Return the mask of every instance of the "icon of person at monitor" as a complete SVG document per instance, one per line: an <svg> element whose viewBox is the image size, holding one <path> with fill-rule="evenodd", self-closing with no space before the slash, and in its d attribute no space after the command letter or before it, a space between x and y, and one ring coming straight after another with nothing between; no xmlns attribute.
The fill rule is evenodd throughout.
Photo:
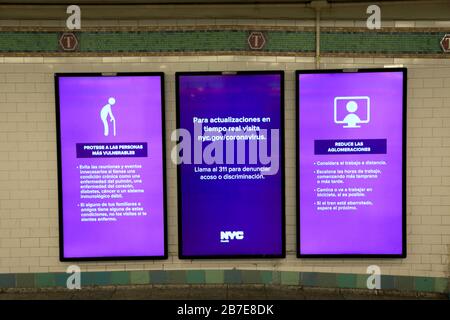
<svg viewBox="0 0 450 320"><path fill-rule="evenodd" d="M343 127L346 128L357 128L361 127L357 124L362 122L359 116L355 113L358 109L358 104L354 101L348 101L346 105L346 109L349 113L343 120L343 122L347 124Z"/></svg>
<svg viewBox="0 0 450 320"><path fill-rule="evenodd" d="M109 125L107 121L108 115L110 118L110 122L112 122L113 130L113 135L116 136L116 123L115 118L112 112L112 108L111 108L115 103L116 101L114 97L110 97L108 100L108 104L107 104L102 108L100 112L100 116L104 126L104 135L107 136L109 135Z"/></svg>

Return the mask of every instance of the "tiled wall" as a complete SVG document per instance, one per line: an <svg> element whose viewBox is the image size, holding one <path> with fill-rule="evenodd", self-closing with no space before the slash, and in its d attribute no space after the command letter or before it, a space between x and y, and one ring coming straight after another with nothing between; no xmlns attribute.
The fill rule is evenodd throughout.
<svg viewBox="0 0 450 320"><path fill-rule="evenodd" d="M281 70L286 71L286 114L286 210L287 258L274 260L179 260L177 256L176 171L170 160L171 142L167 143L168 230L169 259L163 261L80 263L82 271L124 271L143 270L178 270L182 269L205 270L234 269L259 271L288 272L301 282L301 273L365 274L368 265L377 264L384 275L425 277L448 278L450 270L450 59L420 59L325 57L321 59L321 68L364 67L382 67L386 65L401 64L409 68L407 156L408 165L407 172L408 258L401 260L386 259L380 260L349 259L315 260L297 259L295 253L296 222L295 215L295 130L294 69L315 69L315 59L310 57L225 55L161 56L144 57L0 57L0 274L19 274L7 278L9 282L19 279L41 279L45 275L28 276L18 275L26 273L63 273L69 264L58 261L58 225L55 124L53 76L54 72L108 72L161 71L166 72L166 137L175 128L174 71ZM328 26L343 25L337 22L328 22ZM437 26L422 22L421 27ZM3 20L0 25L14 25ZM346 23L357 26L355 21ZM31 25L25 21L19 25ZM282 21L273 24L285 25Z"/></svg>
<svg viewBox="0 0 450 320"><path fill-rule="evenodd" d="M408 111L408 208L408 258L403 260L308 260L295 258L295 134L294 69L314 69L314 59L297 57L207 56L169 57L95 57L77 58L47 57L43 58L9 57L0 58L0 273L55 272L64 271L68 264L58 262L58 232L56 155L53 74L57 72L142 71L164 71L166 75L166 100L167 138L175 127L175 112L174 71L253 70L280 69L286 71L286 169L287 259L277 260L180 261L177 257L176 170L169 157L172 143L167 143L169 260L165 261L94 263L81 263L82 270L97 271L155 269L209 269L228 268L347 273L364 274L369 264L378 264L384 274L441 277L448 276L450 238L450 60L412 59L322 58L322 68L360 67L381 67L386 64L402 64L409 68Z"/></svg>

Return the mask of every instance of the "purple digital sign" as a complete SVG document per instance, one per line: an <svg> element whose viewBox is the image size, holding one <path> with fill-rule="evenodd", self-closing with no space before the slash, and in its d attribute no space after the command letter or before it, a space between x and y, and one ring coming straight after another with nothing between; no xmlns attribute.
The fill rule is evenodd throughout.
<svg viewBox="0 0 450 320"><path fill-rule="evenodd" d="M284 187L283 138L283 100L284 92L283 85L284 73L280 71L273 72L203 73L177 73L177 125L180 131L178 178L179 240L180 258L277 257L284 257Z"/></svg>
<svg viewBox="0 0 450 320"><path fill-rule="evenodd" d="M137 74L120 74L113 76L103 76L99 74L59 74L55 75L57 114L59 165L60 229L60 257L61 261L70 260L131 259L162 258L166 257L163 122L163 73L139 73Z"/></svg>
<svg viewBox="0 0 450 320"><path fill-rule="evenodd" d="M405 150L406 68L390 69L367 69L354 72L345 72L341 70L301 71L296 72L297 81L298 135L297 139L298 187L298 253L300 257L329 256L380 256L405 257Z"/></svg>

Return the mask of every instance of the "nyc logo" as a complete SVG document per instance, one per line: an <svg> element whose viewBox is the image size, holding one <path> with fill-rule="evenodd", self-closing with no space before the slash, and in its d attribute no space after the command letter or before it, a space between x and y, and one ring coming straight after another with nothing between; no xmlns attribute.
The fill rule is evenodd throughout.
<svg viewBox="0 0 450 320"><path fill-rule="evenodd" d="M232 240L243 240L244 238L244 232L242 231L221 231L220 234L220 242L223 243L229 243L231 239Z"/></svg>

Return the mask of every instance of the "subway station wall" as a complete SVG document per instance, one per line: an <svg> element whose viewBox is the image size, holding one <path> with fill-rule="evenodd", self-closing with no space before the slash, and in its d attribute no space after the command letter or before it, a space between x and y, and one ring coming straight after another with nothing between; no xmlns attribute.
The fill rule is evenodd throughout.
<svg viewBox="0 0 450 320"><path fill-rule="evenodd" d="M408 257L404 259L318 259L310 260L296 258L295 121L295 79L294 70L315 68L314 57L199 55L198 56L100 57L0 57L0 273L64 272L70 263L59 262L57 170L54 73L67 72L165 72L167 197L168 221L168 260L156 261L85 262L77 264L85 271L160 270L197 269L237 269L314 272L349 273L364 274L368 265L380 265L383 274L432 277L445 277L449 276L450 229L450 59L360 58L322 57L321 68L381 67L398 63L408 68L407 159L407 242ZM175 143L170 141L171 132L175 129L175 71L233 71L238 70L285 70L286 238L286 259L220 260L178 260L177 196L176 167L171 161L170 152Z"/></svg>

